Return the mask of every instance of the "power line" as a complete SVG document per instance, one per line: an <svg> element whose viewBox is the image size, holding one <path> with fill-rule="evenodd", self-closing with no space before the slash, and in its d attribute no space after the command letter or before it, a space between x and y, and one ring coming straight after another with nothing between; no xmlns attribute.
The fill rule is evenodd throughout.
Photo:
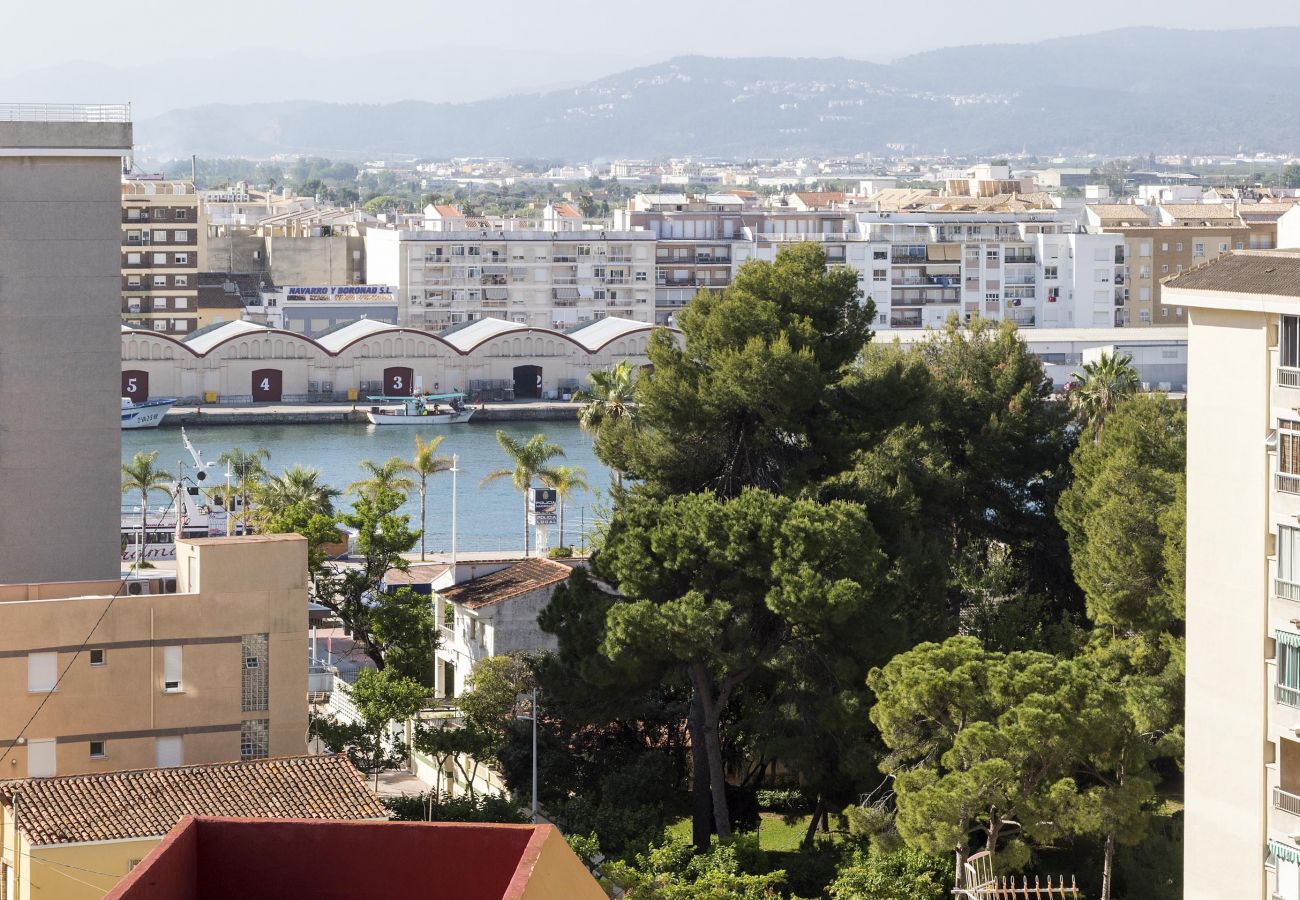
<svg viewBox="0 0 1300 900"><path fill-rule="evenodd" d="M39 704L13 741L0 757L0 765L6 760L14 748L24 741L27 731L49 700L53 696L81 653L85 650L94 634L126 587L128 583L124 580L119 582L118 590L110 597L108 602L89 632L60 674L54 685L47 691ZM176 503L177 496L173 496L172 501L163 511L162 516ZM145 512L141 512L143 524ZM139 555L143 556L143 545ZM179 485L178 494L183 485Z"/></svg>

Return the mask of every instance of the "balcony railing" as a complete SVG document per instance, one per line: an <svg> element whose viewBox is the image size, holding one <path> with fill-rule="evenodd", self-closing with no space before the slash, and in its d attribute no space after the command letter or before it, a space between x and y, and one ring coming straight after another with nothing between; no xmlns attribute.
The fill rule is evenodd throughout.
<svg viewBox="0 0 1300 900"><path fill-rule="evenodd" d="M1300 708L1300 689L1294 688L1278 683L1274 685L1274 696L1276 701L1281 704L1295 708Z"/></svg>
<svg viewBox="0 0 1300 900"><path fill-rule="evenodd" d="M1300 475L1284 473L1275 473L1275 489L1280 492L1300 494Z"/></svg>
<svg viewBox="0 0 1300 900"><path fill-rule="evenodd" d="M1280 387L1300 387L1300 369L1283 367L1277 368L1277 382Z"/></svg>
<svg viewBox="0 0 1300 900"><path fill-rule="evenodd" d="M94 105L58 103L0 103L0 121L19 122L94 123L126 123L131 121L129 104Z"/></svg>
<svg viewBox="0 0 1300 900"><path fill-rule="evenodd" d="M1274 592L1276 596L1285 599L1300 601L1300 584L1291 583L1282 579L1274 579Z"/></svg>
<svg viewBox="0 0 1300 900"><path fill-rule="evenodd" d="M1273 803L1274 807L1294 815L1300 816L1300 796L1286 791L1279 787L1275 787L1273 793Z"/></svg>

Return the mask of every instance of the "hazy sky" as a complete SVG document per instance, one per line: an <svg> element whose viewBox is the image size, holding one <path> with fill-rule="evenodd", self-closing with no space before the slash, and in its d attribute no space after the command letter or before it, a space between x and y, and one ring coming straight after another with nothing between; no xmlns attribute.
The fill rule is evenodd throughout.
<svg viewBox="0 0 1300 900"><path fill-rule="evenodd" d="M383 100L404 99L467 100L504 92L576 84L620 70L687 53L718 55L842 56L883 61L920 50L973 43L1026 41L1139 25L1209 29L1225 21L1222 0L1095 0L1074 4L1036 0L885 2L878 0L750 0L743 2L576 0L492 0L466 3L447 0L328 0L226 0L218 4L144 0L123 4L91 0L8 3L0 46L0 100L115 99L124 92L139 93L142 106L170 106L188 92L192 102L245 102L260 99ZM1300 25L1300 4L1292 0L1254 0L1235 27ZM80 68L71 81L26 77L30 72L74 63L92 63L128 71L121 79ZM185 55L204 62L196 72L162 71L159 64ZM222 79L228 77L228 99L220 94Z"/></svg>

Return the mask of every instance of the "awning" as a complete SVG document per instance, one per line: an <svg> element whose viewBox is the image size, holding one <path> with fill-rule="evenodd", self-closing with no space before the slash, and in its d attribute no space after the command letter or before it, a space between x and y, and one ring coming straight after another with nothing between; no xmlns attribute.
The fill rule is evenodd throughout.
<svg viewBox="0 0 1300 900"><path fill-rule="evenodd" d="M575 300L579 298L579 293L576 287L557 287L553 289L555 299L573 299Z"/></svg>
<svg viewBox="0 0 1300 900"><path fill-rule="evenodd" d="M522 279L527 277L528 270L524 267L512 266L509 273L512 278Z"/></svg>
<svg viewBox="0 0 1300 900"><path fill-rule="evenodd" d="M490 275L507 275L508 267L504 265L483 265L482 270L483 274Z"/></svg>
<svg viewBox="0 0 1300 900"><path fill-rule="evenodd" d="M489 287L484 289L484 299L498 301L507 299L507 289L503 287Z"/></svg>
<svg viewBox="0 0 1300 900"><path fill-rule="evenodd" d="M1268 854L1277 859L1292 863L1300 863L1300 849L1269 839L1267 843Z"/></svg>
<svg viewBox="0 0 1300 900"><path fill-rule="evenodd" d="M1275 637L1278 643L1293 647L1300 647L1300 634L1285 631L1280 629L1275 631Z"/></svg>

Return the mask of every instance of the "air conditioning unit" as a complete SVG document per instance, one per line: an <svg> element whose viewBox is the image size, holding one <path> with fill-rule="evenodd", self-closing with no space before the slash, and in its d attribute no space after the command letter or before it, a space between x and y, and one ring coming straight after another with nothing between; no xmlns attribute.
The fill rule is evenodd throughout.
<svg viewBox="0 0 1300 900"><path fill-rule="evenodd" d="M167 578L165 579L161 579L162 593L176 593L178 589L177 580L174 578Z"/></svg>

